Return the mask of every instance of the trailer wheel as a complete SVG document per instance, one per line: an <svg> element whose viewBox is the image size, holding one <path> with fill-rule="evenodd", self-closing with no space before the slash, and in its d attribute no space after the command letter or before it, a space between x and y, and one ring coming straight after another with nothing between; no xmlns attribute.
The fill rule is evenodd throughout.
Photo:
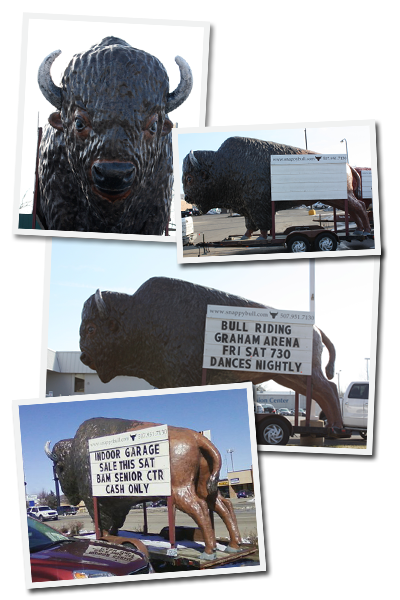
<svg viewBox="0 0 400 600"><path fill-rule="evenodd" d="M337 240L333 234L327 232L319 235L315 240L314 245L314 249L317 251L336 251L337 247Z"/></svg>
<svg viewBox="0 0 400 600"><path fill-rule="evenodd" d="M291 237L287 244L288 250L293 253L302 252L308 252L312 249L309 240L304 236L298 235L294 235L296 236Z"/></svg>
<svg viewBox="0 0 400 600"><path fill-rule="evenodd" d="M360 432L360 436L361 436L363 440L367 440L367 432L362 432L364 431Z"/></svg>
<svg viewBox="0 0 400 600"><path fill-rule="evenodd" d="M267 420L266 424L261 424L258 430L260 442L269 445L285 445L288 443L290 435L289 430L285 423L278 419L272 419Z"/></svg>

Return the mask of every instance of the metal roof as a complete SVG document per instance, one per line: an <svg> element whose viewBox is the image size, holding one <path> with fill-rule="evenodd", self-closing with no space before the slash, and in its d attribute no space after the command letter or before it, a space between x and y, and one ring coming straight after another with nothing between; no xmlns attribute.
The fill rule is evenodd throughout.
<svg viewBox="0 0 400 600"><path fill-rule="evenodd" d="M54 351L48 348L47 357L47 369L53 371L63 373L73 373L77 374L82 373L96 373L80 361L80 351Z"/></svg>

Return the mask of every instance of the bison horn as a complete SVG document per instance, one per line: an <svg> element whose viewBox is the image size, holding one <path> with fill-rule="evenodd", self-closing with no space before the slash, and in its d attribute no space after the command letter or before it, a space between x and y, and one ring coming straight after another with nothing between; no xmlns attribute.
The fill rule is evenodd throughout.
<svg viewBox="0 0 400 600"><path fill-rule="evenodd" d="M58 457L50 450L50 441L47 441L44 447L45 452L48 457L49 458L55 463L59 462L58 461Z"/></svg>
<svg viewBox="0 0 400 600"><path fill-rule="evenodd" d="M188 97L193 87L193 79L191 70L187 62L181 56L176 56L175 61L179 66L181 78L177 88L173 92L169 93L167 98L166 113L171 112L180 106Z"/></svg>
<svg viewBox="0 0 400 600"><path fill-rule="evenodd" d="M61 54L61 50L56 50L49 54L43 61L38 71L38 82L41 92L48 101L60 111L62 104L62 95L61 88L56 86L51 78L50 69L55 59Z"/></svg>
<svg viewBox="0 0 400 600"><path fill-rule="evenodd" d="M191 150L189 154L189 158L190 162L194 168L200 170L201 168L201 167L192 150Z"/></svg>
<svg viewBox="0 0 400 600"><path fill-rule="evenodd" d="M100 319L105 319L109 317L109 311L102 296L100 289L97 289L96 293L95 294L95 300L97 308L100 314Z"/></svg>

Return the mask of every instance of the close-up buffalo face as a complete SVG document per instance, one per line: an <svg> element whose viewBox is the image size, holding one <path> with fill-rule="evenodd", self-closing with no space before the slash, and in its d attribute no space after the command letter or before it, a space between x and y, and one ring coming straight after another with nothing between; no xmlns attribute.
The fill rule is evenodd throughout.
<svg viewBox="0 0 400 600"><path fill-rule="evenodd" d="M189 65L179 55L175 59L180 71L181 79L176 89L170 92L168 74L160 61L147 52L134 48L119 38L108 37L87 51L73 57L64 73L60 87L56 86L49 71L60 51L53 52L46 57L39 68L38 83L43 94L58 110L49 116L49 122L57 138L46 137L43 143L49 146L48 157L49 164L53 153L51 144L65 143L65 153L76 184L81 191L85 211L92 212L92 217L77 216L77 230L81 221L85 220L85 227L110 228L117 227L116 231L140 233L148 228L147 221L154 220L154 233L158 233L160 217L156 212L168 213L171 199L172 169L171 131L173 124L168 115L185 101L192 88L192 75ZM46 205L46 184L51 178L51 169L60 170L58 166L48 165L44 161L41 176L43 201ZM42 144L44 157L47 146Z"/></svg>

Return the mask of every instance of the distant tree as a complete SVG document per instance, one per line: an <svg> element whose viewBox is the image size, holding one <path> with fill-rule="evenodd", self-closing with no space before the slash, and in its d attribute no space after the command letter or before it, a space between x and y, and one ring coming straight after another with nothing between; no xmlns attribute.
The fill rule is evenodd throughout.
<svg viewBox="0 0 400 600"><path fill-rule="evenodd" d="M53 491L47 492L43 489L38 495L39 505L45 506L49 506L50 508L55 509L57 505L57 501L56 496Z"/></svg>

